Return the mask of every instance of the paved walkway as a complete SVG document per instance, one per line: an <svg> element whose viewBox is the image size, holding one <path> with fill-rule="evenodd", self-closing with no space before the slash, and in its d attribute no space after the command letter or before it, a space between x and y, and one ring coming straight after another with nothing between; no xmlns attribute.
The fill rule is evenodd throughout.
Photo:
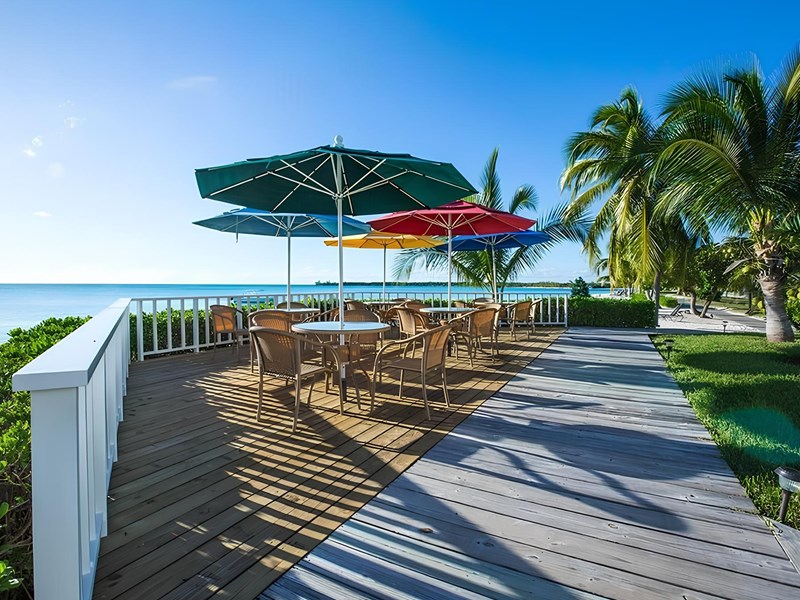
<svg viewBox="0 0 800 600"><path fill-rule="evenodd" d="M764 523L669 375L645 333L615 330L571 329L459 426L259 597L272 598L516 598L579 599L599 598L737 598L800 598L800 577Z"/></svg>

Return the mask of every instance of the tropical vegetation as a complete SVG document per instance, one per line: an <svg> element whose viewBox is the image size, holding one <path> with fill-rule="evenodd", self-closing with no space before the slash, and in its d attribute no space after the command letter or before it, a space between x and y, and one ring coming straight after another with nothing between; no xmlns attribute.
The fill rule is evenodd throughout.
<svg viewBox="0 0 800 600"><path fill-rule="evenodd" d="M26 364L58 342L87 321L88 317L49 318L30 329L15 328L8 333L8 341L0 345L0 592L5 591L17 598L32 598L32 541L30 396L28 392L12 392L12 375Z"/></svg>
<svg viewBox="0 0 800 600"><path fill-rule="evenodd" d="M776 519L780 500L780 491L773 470L780 465L800 466L800 405L797 401L800 390L800 345L786 343L769 344L761 334L728 334L727 335L675 336L668 363L669 368L689 400L699 418L707 428L728 463L761 513ZM787 524L800 528L800 496L790 503ZM664 336L657 336L654 340L664 355Z"/></svg>
<svg viewBox="0 0 800 600"><path fill-rule="evenodd" d="M453 273L460 282L491 291L496 288L499 294L517 277L523 273L532 271L541 258L556 245L565 241L584 242L588 222L579 214L573 214L569 222L564 219L565 206L557 206L537 220L535 229L547 233L551 239L541 244L515 249L496 249L493 263L492 251L454 251L452 257ZM517 188L507 205L503 199L497 165L499 150L494 148L484 168L481 178L481 189L478 194L464 199L474 203L515 214L524 212L535 213L538 208L538 197L533 186L525 184ZM407 280L416 266L423 266L429 271L447 271L447 256L439 248L402 250L395 262L394 274L397 279Z"/></svg>
<svg viewBox="0 0 800 600"><path fill-rule="evenodd" d="M584 246L591 263L606 269L612 286L652 287L657 307L665 267L670 261L674 264L685 258L688 250L697 244L700 234L690 232L679 216L657 211L660 187L653 182L653 171L662 144L663 132L646 111L638 94L633 88L626 88L618 101L598 108L591 117L590 129L574 135L566 144L567 164L561 178L561 188L571 192L571 201L567 211L567 218L581 218L597 202L601 205L588 231ZM705 228L699 225L694 231L704 232Z"/></svg>
<svg viewBox="0 0 800 600"><path fill-rule="evenodd" d="M710 243L710 232L725 237L723 245L736 245L747 253L731 265L725 286L747 287L746 279L754 280L763 299L767 320L767 338L771 341L791 341L794 336L786 308L786 286L800 265L800 50L792 52L771 85L756 63L702 74L677 84L666 98L659 121L652 120L634 89L625 89L617 102L599 107L592 116L590 129L574 135L567 144L567 164L561 178L562 188L571 192L569 214L581 214L596 202L602 203L586 238L585 249L592 262L604 261L610 280L629 279L632 267L636 287L652 287L656 303L664 277L682 288L692 277L689 266L700 246Z"/></svg>
<svg viewBox="0 0 800 600"><path fill-rule="evenodd" d="M785 285L791 269L797 269L796 260L788 256L796 243L800 216L800 51L792 52L770 86L756 62L742 68L728 68L723 74L707 73L678 84L669 94L664 107L664 124L668 139L661 150L652 179L663 183L662 201L665 214L677 215L694 224L712 221L715 227L750 240L750 263L758 269L757 280L763 294L767 320L767 338L771 341L791 341L795 337L785 307Z"/></svg>

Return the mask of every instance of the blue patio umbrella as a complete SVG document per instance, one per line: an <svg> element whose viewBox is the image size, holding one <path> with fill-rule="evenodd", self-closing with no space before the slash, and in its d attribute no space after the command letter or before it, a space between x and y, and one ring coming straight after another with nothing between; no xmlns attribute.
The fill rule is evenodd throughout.
<svg viewBox="0 0 800 600"><path fill-rule="evenodd" d="M492 255L493 283L493 298L497 301L497 285L495 251L499 249L506 249L526 247L547 242L552 239L550 235L544 232L526 230L524 231L478 235L467 235L457 236L452 239L452 251L471 251L490 250Z"/></svg>
<svg viewBox="0 0 800 600"><path fill-rule="evenodd" d="M278 237L287 237L287 302L291 302L291 238L296 237L330 237L339 235L336 215L301 214L289 213L275 213L246 208L238 208L214 217L195 222L193 224L217 230L236 234L237 238L239 234L258 235ZM370 226L364 223L348 217L342 217L342 235L354 235L370 232Z"/></svg>

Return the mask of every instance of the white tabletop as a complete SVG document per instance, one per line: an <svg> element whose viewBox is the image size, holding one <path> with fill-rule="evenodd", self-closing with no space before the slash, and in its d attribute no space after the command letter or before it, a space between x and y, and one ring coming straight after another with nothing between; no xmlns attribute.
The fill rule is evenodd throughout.
<svg viewBox="0 0 800 600"><path fill-rule="evenodd" d="M282 312L292 314L305 314L320 313L320 308L306 307L302 308L296 307L298 308L282 308L270 309Z"/></svg>
<svg viewBox="0 0 800 600"><path fill-rule="evenodd" d="M343 322L337 321L328 321L301 323L292 326L292 330L299 333L330 334L341 334L346 335L362 333L376 333L386 331L391 328L388 324L377 322Z"/></svg>
<svg viewBox="0 0 800 600"><path fill-rule="evenodd" d="M419 309L420 312L428 314L460 313L464 313L472 311L476 309L471 308L461 307L427 307Z"/></svg>

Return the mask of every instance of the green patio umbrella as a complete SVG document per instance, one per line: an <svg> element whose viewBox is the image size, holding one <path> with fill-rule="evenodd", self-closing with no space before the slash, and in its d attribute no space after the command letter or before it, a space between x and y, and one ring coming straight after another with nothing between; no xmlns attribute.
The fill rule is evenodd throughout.
<svg viewBox="0 0 800 600"><path fill-rule="evenodd" d="M248 160L218 167L197 169L195 173L201 197L267 211L336 214L339 221L339 306L344 306L342 228L341 223L342 215L368 215L420 208L434 207L478 193L452 164L421 159L407 154L394 154L345 148L341 136L336 136L333 146L323 146L290 154Z"/></svg>

